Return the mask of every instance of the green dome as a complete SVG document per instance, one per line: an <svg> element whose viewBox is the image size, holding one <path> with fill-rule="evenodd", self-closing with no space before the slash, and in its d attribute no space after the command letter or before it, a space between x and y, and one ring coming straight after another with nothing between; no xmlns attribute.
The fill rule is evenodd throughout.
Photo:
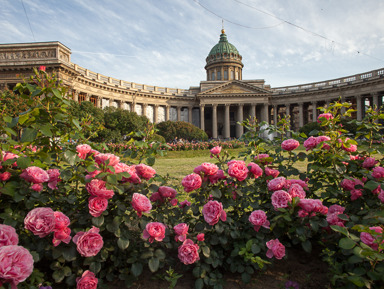
<svg viewBox="0 0 384 289"><path fill-rule="evenodd" d="M232 44L228 42L227 37L224 30L222 30L222 34L220 35L220 39L219 43L214 46L211 50L208 56L208 57L217 55L218 54L222 54L226 53L229 55L232 53L236 55L236 54L239 55L239 53L235 46Z"/></svg>

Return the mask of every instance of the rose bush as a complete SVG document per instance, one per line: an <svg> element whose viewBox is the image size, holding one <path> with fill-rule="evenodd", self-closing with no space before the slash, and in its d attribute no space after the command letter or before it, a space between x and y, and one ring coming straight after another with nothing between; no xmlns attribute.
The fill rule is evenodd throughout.
<svg viewBox="0 0 384 289"><path fill-rule="evenodd" d="M89 143L86 138L98 131L92 124L92 116L77 120L68 112L68 95L55 79L41 70L27 83L17 85L16 90L31 106L30 110L16 117L4 116L5 125L0 134L8 136L1 141L0 167L0 253L11 262L0 262L0 282L14 284L21 288L36 288L40 284L85 288L107 288L110 282L119 280L129 286L148 269L153 273L177 263L181 271L190 270L196 279L195 289L206 287L223 288L223 274L230 272L240 274L244 282L249 282L253 274L272 262L290 257L289 248L300 248L309 253L314 245L323 250L322 256L329 264L334 288L369 287L374 288L383 282L383 233L381 221L384 196L383 148L375 145L384 115L378 110L368 110L363 121L357 123L356 137L363 136L368 139L364 146L353 140L340 124L342 108L346 111L343 117L349 117L353 111L348 104L335 103L320 114L321 135L315 131L308 136L290 131L288 119L280 119L276 126L249 120L243 122L246 132L243 137L248 144L244 152L234 159L216 146L210 153L215 163L203 163L184 178L180 186L173 187L151 167L158 147L143 143L137 164L124 163L124 155L115 155L103 144ZM16 126L23 128L19 143L14 141ZM262 138L266 130L279 136L269 140ZM299 170L295 164L307 161L307 168ZM300 142L307 149L306 153L298 149ZM131 151L127 154L131 157L136 154ZM185 199L179 203L179 195Z"/></svg>

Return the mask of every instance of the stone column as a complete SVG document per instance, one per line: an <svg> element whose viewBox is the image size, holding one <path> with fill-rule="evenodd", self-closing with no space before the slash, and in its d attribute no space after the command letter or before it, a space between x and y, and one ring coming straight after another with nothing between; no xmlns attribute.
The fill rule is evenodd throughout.
<svg viewBox="0 0 384 289"><path fill-rule="evenodd" d="M113 105L113 100L111 97L109 100L109 107L112 107Z"/></svg>
<svg viewBox="0 0 384 289"><path fill-rule="evenodd" d="M136 112L136 107L135 109L136 105L136 103L134 100L131 105L131 110L132 112Z"/></svg>
<svg viewBox="0 0 384 289"><path fill-rule="evenodd" d="M165 110L165 121L166 121L170 120L169 116L170 112L170 106L168 105L166 105Z"/></svg>
<svg viewBox="0 0 384 289"><path fill-rule="evenodd" d="M181 121L181 108L183 107L179 106L177 108L177 121Z"/></svg>
<svg viewBox="0 0 384 289"><path fill-rule="evenodd" d="M299 128L303 127L304 125L304 120L303 107L303 103L299 103Z"/></svg>
<svg viewBox="0 0 384 289"><path fill-rule="evenodd" d="M230 104L225 104L224 124L224 137L225 139L229 139L230 137Z"/></svg>
<svg viewBox="0 0 384 289"><path fill-rule="evenodd" d="M343 106L340 110L340 112L342 115L345 114L346 110L345 106L344 108ZM346 101L345 97L343 95L340 100L341 104L345 103Z"/></svg>
<svg viewBox="0 0 384 289"><path fill-rule="evenodd" d="M239 138L243 133L243 126L238 123L241 123L243 120L243 104L239 104L237 108L236 123L236 137Z"/></svg>
<svg viewBox="0 0 384 289"><path fill-rule="evenodd" d="M217 124L217 104L213 104L212 111L212 137L215 139L217 139L218 135Z"/></svg>
<svg viewBox="0 0 384 289"><path fill-rule="evenodd" d="M274 119L274 123L275 127L277 125L278 117L277 118L278 114L278 107L279 106L275 105L273 106L273 110L274 114L273 115Z"/></svg>
<svg viewBox="0 0 384 289"><path fill-rule="evenodd" d="M73 97L74 101L78 102L79 100L78 95L79 97L79 92L75 90L74 93L74 97L73 95L74 99Z"/></svg>
<svg viewBox="0 0 384 289"><path fill-rule="evenodd" d="M205 108L204 104L200 104L200 129L204 131L205 131L205 125L204 112L204 108Z"/></svg>
<svg viewBox="0 0 384 289"><path fill-rule="evenodd" d="M251 119L253 120L255 118L256 114L256 104L251 104L250 115Z"/></svg>
<svg viewBox="0 0 384 289"><path fill-rule="evenodd" d="M193 106L189 106L188 109L188 122L192 124L192 116Z"/></svg>
<svg viewBox="0 0 384 289"><path fill-rule="evenodd" d="M90 96L87 92L85 95L85 101L90 101Z"/></svg>
<svg viewBox="0 0 384 289"><path fill-rule="evenodd" d="M153 119L154 117L154 123L158 123L158 108L159 106L158 105L154 105L154 114Z"/></svg>
<svg viewBox="0 0 384 289"><path fill-rule="evenodd" d="M101 108L102 108L102 97L99 97L98 95L96 103L96 107Z"/></svg>
<svg viewBox="0 0 384 289"><path fill-rule="evenodd" d="M356 96L356 104L357 116L357 120L360 121L362 120L363 116L363 110L362 101L362 97L363 96L360 95Z"/></svg>
<svg viewBox="0 0 384 289"><path fill-rule="evenodd" d="M263 104L262 111L262 121L267 121L265 122L269 123L269 119L268 104Z"/></svg>
<svg viewBox="0 0 384 289"><path fill-rule="evenodd" d="M142 107L142 116L143 116L147 117L147 113L146 115L147 111L147 105L149 104L144 104L143 102Z"/></svg>
<svg viewBox="0 0 384 289"><path fill-rule="evenodd" d="M317 103L318 102L314 101L312 103L312 122L316 122L317 120Z"/></svg>
<svg viewBox="0 0 384 289"><path fill-rule="evenodd" d="M373 103L373 108L378 109L379 107L379 93L372 93Z"/></svg>

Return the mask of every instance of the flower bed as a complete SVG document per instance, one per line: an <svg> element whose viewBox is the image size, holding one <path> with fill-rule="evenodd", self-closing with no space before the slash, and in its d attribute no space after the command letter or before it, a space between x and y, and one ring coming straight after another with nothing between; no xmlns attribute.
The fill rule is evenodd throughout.
<svg viewBox="0 0 384 289"><path fill-rule="evenodd" d="M133 284L147 269L153 273L177 267L181 273L189 271L194 275L196 289L207 287L223 288L223 275L229 272L239 274L246 284L256 272L265 270L271 263L295 256L287 256L287 248L311 252L313 246L323 248L322 256L329 265L332 285L336 288L369 287L378 289L384 280L382 215L384 198L384 161L381 155L383 148L373 146L374 140L380 136L382 113L372 109L367 111L365 121L359 123L359 133L368 139L367 149L359 150L356 143L340 125L340 108L346 108L346 118L352 112L347 104L335 104L320 114L319 121L324 129L321 135L301 136L289 131L285 119L267 129L279 133L280 139L266 140L260 137L264 125L248 120L242 124L248 128L244 136L249 145L245 154L235 159L231 158L220 145L210 148L214 163L203 163L195 168L182 180L181 186L171 187L148 163L128 164L121 162L118 155L103 151L103 146L95 147L88 144L81 133L92 126L82 126L82 120L71 119L67 112L68 102L57 82L43 71L38 71L33 84L18 84L15 89L28 101L30 95L39 96L37 106L17 118L3 117L7 125L1 132L10 136L1 143L0 200L0 282L3 287L36 288L40 286L90 288L107 288L110 282L120 280L128 286ZM16 124L24 127L20 142L15 142L10 137ZM147 147L142 152L148 161L153 161L153 154L162 149L158 146ZM302 161L308 161L307 172L299 172L292 164ZM307 154L295 151L301 142L307 148ZM182 189L187 195L187 199L179 203L178 195ZM68 139L78 140L79 145L73 146ZM254 160L245 164L245 157ZM35 146L41 149L35 150L26 149ZM293 136L285 139L288 132Z"/></svg>

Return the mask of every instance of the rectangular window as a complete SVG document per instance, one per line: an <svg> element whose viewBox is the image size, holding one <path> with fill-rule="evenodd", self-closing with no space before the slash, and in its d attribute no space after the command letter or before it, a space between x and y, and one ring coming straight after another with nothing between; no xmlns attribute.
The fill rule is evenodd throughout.
<svg viewBox="0 0 384 289"><path fill-rule="evenodd" d="M224 80L228 80L228 72L226 69L224 72Z"/></svg>
<svg viewBox="0 0 384 289"><path fill-rule="evenodd" d="M215 80L215 73L213 71L211 75L211 80Z"/></svg>
<svg viewBox="0 0 384 289"><path fill-rule="evenodd" d="M217 80L221 80L221 73L219 70L217 73Z"/></svg>
<svg viewBox="0 0 384 289"><path fill-rule="evenodd" d="M235 73L232 69L231 74L231 78L232 80L235 79Z"/></svg>

